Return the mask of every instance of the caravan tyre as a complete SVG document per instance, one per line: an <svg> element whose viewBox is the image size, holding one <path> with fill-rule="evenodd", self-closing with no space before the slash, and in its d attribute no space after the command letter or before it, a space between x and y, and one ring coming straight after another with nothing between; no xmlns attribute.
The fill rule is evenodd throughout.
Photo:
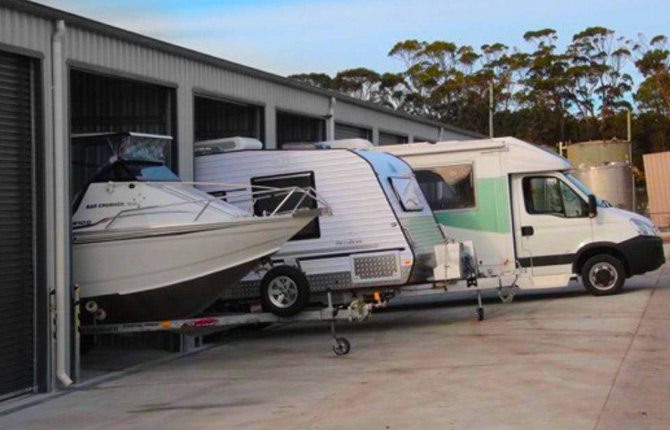
<svg viewBox="0 0 670 430"><path fill-rule="evenodd" d="M596 296L600 296L614 294L620 291L624 285L626 274L623 263L617 258L613 256L605 254L601 254L592 257L587 260L582 269L582 281L586 290Z"/></svg>
<svg viewBox="0 0 670 430"><path fill-rule="evenodd" d="M295 315L303 309L309 302L309 284L304 274L298 269L288 266L280 266L272 269L263 277L261 284L261 299L264 311L270 312L278 316L286 317Z"/></svg>

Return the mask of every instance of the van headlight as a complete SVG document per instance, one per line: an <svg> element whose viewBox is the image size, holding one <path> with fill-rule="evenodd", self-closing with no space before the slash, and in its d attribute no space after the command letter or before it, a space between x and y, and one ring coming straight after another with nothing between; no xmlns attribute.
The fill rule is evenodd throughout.
<svg viewBox="0 0 670 430"><path fill-rule="evenodd" d="M633 227L640 235L647 236L657 236L658 234L657 230L655 227L637 219L630 219L630 222Z"/></svg>

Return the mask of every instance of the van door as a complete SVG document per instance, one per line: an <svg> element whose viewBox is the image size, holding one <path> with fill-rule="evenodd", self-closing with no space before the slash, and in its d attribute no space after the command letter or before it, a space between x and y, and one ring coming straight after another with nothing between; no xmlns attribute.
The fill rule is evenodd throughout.
<svg viewBox="0 0 670 430"><path fill-rule="evenodd" d="M517 256L521 267L530 267L534 276L571 274L572 264L576 252L583 245L593 241L591 220L588 215L588 204L586 198L577 190L559 173L541 173L535 174L513 175L512 180L515 220L514 224Z"/></svg>

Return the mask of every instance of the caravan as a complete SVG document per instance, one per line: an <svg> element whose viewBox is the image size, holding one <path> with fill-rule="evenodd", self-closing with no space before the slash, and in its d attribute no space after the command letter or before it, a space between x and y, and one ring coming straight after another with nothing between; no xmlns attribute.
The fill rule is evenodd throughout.
<svg viewBox="0 0 670 430"><path fill-rule="evenodd" d="M410 164L436 218L455 240L473 240L482 277L499 277L501 284L515 284L525 289L565 286L570 280L580 276L586 289L596 295L613 294L621 289L626 278L659 268L665 261L661 239L656 228L649 219L634 213L614 208L597 198L569 172L572 168L569 161L555 154L515 138L507 137L481 140L407 144L377 147L373 150L394 154Z"/></svg>
<svg viewBox="0 0 670 430"><path fill-rule="evenodd" d="M252 303L260 297L264 309L279 315L293 315L312 302L324 301L328 290L339 304L350 302L354 296L371 297L376 290L378 300L382 300L400 286L428 282L437 273L440 280L460 278L467 270L461 267L461 244L447 242L415 179L410 167L397 157L380 152L349 150L261 150L261 142L243 138L227 138L196 143L195 175L198 182L206 184L202 189L231 203L238 204L247 211L261 214L277 202L272 199L249 201L246 190L249 186L262 187L298 187L316 190L330 205L331 216L317 218L281 247L264 269L251 273L234 287L226 290L221 299L223 303ZM241 184L239 189L220 188L218 182ZM312 205L315 200L306 200L297 204ZM436 246L440 259L436 260Z"/></svg>

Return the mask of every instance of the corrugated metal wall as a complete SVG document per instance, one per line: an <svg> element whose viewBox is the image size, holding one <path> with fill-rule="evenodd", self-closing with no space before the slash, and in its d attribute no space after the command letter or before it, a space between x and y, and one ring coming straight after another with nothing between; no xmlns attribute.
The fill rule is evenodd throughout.
<svg viewBox="0 0 670 430"><path fill-rule="evenodd" d="M670 182L669 178L670 166L670 152L661 152L663 153L645 154L643 157L649 206L649 211L651 219L658 227L665 228L670 227Z"/></svg>

